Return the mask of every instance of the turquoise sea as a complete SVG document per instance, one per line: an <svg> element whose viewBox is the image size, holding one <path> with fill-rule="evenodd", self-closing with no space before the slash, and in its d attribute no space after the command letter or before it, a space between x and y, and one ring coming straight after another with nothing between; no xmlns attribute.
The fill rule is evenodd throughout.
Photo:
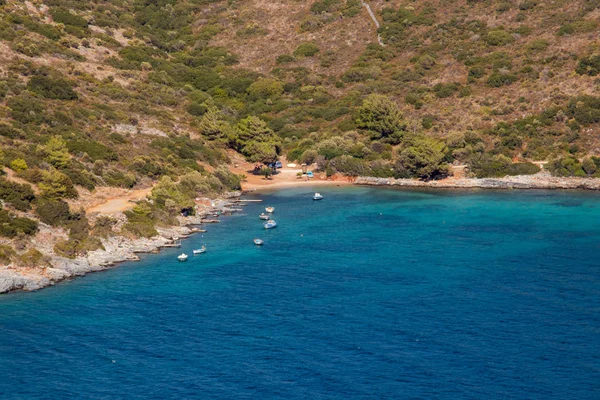
<svg viewBox="0 0 600 400"><path fill-rule="evenodd" d="M264 202L251 204L239 215L222 218L222 224L208 225L208 232L183 242L191 260L183 264L176 261L178 248L144 256L141 262L126 264L33 293L16 293L0 296L0 399L587 399L600 399L600 194L588 192L534 191L435 191L348 187L321 187L325 200L314 203L311 189L303 188L263 194ZM277 229L265 231L257 215L268 205L276 206ZM191 257L191 250L205 244L208 253ZM253 246L255 236L265 239L264 247Z"/></svg>

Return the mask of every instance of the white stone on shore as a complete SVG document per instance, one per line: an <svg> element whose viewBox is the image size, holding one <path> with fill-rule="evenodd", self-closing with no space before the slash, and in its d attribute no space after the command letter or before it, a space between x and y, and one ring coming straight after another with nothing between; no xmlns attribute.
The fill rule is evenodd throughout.
<svg viewBox="0 0 600 400"><path fill-rule="evenodd" d="M414 179L404 179L361 177L357 178L354 184L363 185L386 186L417 187L448 188L476 188L499 189L573 189L600 190L600 178L563 178L553 177L544 173L532 175L509 176L501 178L470 178L448 179L433 181L422 181Z"/></svg>

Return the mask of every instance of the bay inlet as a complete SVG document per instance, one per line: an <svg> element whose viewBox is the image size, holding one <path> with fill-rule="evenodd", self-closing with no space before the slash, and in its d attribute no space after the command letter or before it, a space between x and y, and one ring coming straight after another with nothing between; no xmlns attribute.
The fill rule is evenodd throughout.
<svg viewBox="0 0 600 400"><path fill-rule="evenodd" d="M325 200L313 202L314 188L304 187L260 194L263 203L250 203L239 213L182 242L182 249L165 249L158 255L142 255L141 261L73 280L34 293L11 293L0 297L0 397L5 398L201 398L336 399L391 398L592 399L600 396L600 341L597 334L600 323L600 195L594 192L516 191L399 190L363 187L319 187ZM266 206L274 206L277 229L265 231L258 216ZM187 263L179 263L175 257L182 251L191 255ZM193 248L207 247L205 254L191 256ZM264 240L263 247L252 244L256 236Z"/></svg>

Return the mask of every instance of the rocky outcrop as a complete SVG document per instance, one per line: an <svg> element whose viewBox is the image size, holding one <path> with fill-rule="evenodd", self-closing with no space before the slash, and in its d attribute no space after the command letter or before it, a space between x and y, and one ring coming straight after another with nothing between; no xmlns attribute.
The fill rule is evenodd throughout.
<svg viewBox="0 0 600 400"><path fill-rule="evenodd" d="M404 179L360 177L354 183L358 185L412 187L447 188L473 188L496 189L571 189L600 190L600 178L567 178L553 177L543 173L534 175L510 176L502 178L467 178L455 179L451 178L442 180L432 181L422 181L414 179Z"/></svg>
<svg viewBox="0 0 600 400"><path fill-rule="evenodd" d="M85 256L74 259L70 259L58 256L52 253L52 249L42 243L36 243L36 247L48 255L49 267L28 267L0 266L0 293L4 293L17 290L33 291L43 288L64 280L84 275L88 273L108 269L123 261L139 260L138 253L147 253L156 252L161 248L193 233L193 230L188 226L201 224L208 215L212 218L216 215L233 213L237 210L228 200L213 200L211 205L199 210L198 215L178 218L180 225L168 228L158 228L159 235L152 238L133 239L122 236L112 236L101 240L104 248L90 252ZM239 197L240 192L224 196L228 198ZM51 228L47 227L49 233Z"/></svg>
<svg viewBox="0 0 600 400"><path fill-rule="evenodd" d="M149 253L157 250L172 242L176 238L183 237L193 232L187 227L184 226L160 230L158 236L148 239L132 239L120 236L114 236L102 240L104 249L90 252L85 256L75 259L70 259L54 255L49 256L50 267L19 268L8 266L0 267L0 293L18 290L24 290L28 291L40 289L54 284L63 280L110 268L121 262L139 259L136 253Z"/></svg>
<svg viewBox="0 0 600 400"><path fill-rule="evenodd" d="M6 271L0 270L0 293L23 289L24 290L34 290L38 287L36 286L33 280L28 279L24 276L22 276L13 271L7 270Z"/></svg>

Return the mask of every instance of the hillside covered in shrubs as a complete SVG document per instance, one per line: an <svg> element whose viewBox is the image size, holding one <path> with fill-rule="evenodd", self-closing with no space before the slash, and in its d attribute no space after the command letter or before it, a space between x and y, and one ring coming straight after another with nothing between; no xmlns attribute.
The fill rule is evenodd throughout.
<svg viewBox="0 0 600 400"><path fill-rule="evenodd" d="M193 212L194 198L240 188L241 177L228 171L232 150L254 163L270 163L285 155L290 162L313 163L327 174L409 177L427 180L448 177L452 165L466 165L472 176L487 177L536 173L540 169L531 161L547 161L550 172L559 176L600 176L600 69L600 9L597 1L587 0L541 2L533 0L369 1L381 25L378 31L359 0L86 0L0 0L0 163L6 176L0 176L0 237L12 246L0 245L0 259L26 263L43 258L29 244L41 224L62 228L67 235L55 244L56 252L72 258L103 246L99 238L114 234L115 221L102 216L91 223L83 210L74 210L66 202L102 187L136 188L154 186L151 196L130 211L120 233L137 237L155 235L157 226L170 224L181 211ZM386 46L377 44L378 34Z"/></svg>

